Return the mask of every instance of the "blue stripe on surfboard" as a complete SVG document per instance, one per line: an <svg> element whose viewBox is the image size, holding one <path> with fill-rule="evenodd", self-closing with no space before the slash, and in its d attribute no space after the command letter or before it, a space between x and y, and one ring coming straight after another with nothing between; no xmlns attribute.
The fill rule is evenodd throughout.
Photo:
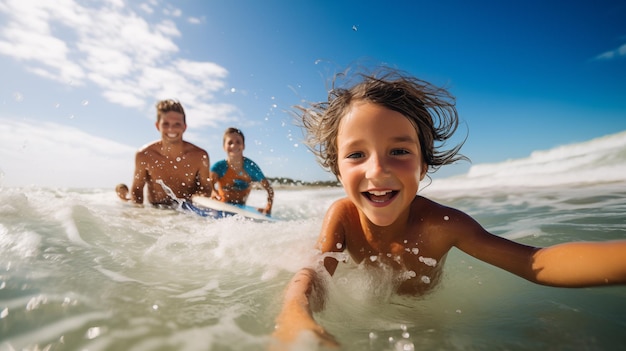
<svg viewBox="0 0 626 351"><path fill-rule="evenodd" d="M221 218L233 215L239 215L253 219L267 221L273 221L277 220L270 216L262 214L255 208L251 206L225 203L206 197L194 195L191 200L197 203L193 204L186 204L190 207L189 209L200 215L206 212L208 217Z"/></svg>
<svg viewBox="0 0 626 351"><path fill-rule="evenodd" d="M209 217L217 219L235 215L235 213L222 211L213 209L205 208L200 208L195 206L187 201L183 201L181 205L181 209L185 210L190 211L200 216L205 217Z"/></svg>

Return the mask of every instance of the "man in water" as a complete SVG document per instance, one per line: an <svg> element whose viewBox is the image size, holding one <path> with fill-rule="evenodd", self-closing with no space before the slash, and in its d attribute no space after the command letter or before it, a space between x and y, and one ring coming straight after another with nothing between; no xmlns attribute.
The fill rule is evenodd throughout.
<svg viewBox="0 0 626 351"><path fill-rule="evenodd" d="M195 145L183 140L183 134L187 127L184 109L178 101L170 100L162 100L156 104L157 114L156 128L161 134L161 139L143 147L136 153L134 177L129 197L129 188L124 184L116 185L116 191L120 199L143 205L144 187L148 186L148 201L155 206L174 206L174 201L157 181L161 180L172 189L177 198L189 200L194 195L210 196L212 189L210 181L209 156L205 150Z"/></svg>

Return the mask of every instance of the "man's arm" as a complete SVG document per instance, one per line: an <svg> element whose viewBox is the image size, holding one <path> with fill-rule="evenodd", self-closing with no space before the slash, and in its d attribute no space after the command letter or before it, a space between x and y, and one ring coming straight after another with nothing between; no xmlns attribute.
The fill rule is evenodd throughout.
<svg viewBox="0 0 626 351"><path fill-rule="evenodd" d="M196 194L203 196L210 197L212 193L213 189L213 185L211 176L209 155L206 151L202 150L201 163L198 174L198 183L199 187Z"/></svg>
<svg viewBox="0 0 626 351"><path fill-rule="evenodd" d="M143 204L143 193L145 184L146 184L148 175L147 174L145 155L145 151L141 150L137 152L135 159L135 169L132 186L131 187L131 199L134 203L139 205Z"/></svg>

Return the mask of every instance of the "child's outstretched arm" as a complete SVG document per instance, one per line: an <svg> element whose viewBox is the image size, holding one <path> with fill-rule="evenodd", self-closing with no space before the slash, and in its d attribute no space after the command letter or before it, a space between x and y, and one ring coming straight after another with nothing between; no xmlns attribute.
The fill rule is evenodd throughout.
<svg viewBox="0 0 626 351"><path fill-rule="evenodd" d="M326 298L326 293L322 278L316 270L309 268L303 268L291 279L284 293L283 306L276 320L276 327L273 336L279 344L279 349L294 347L295 342L301 337L306 337L307 332L315 338L319 344L329 347L339 347L338 341L313 319L313 312L322 309ZM345 247L344 237L345 231L345 215L348 202L344 199L336 201L327 211L317 243L317 247L322 254L324 267L330 275L334 274L339 261L332 257L324 257L323 253L344 251Z"/></svg>
<svg viewBox="0 0 626 351"><path fill-rule="evenodd" d="M626 284L626 240L602 242L575 242L565 243L543 248L539 248L525 245L489 233L470 217L458 210L451 218L456 218L451 224L456 227L452 230L457 233L455 246L476 258L501 268L535 283L551 286L564 287L584 287L621 284Z"/></svg>
<svg viewBox="0 0 626 351"><path fill-rule="evenodd" d="M542 284L567 287L579 287L626 284L626 240L598 242L571 242L540 249L534 253L532 260L532 268L536 282Z"/></svg>
<svg viewBox="0 0 626 351"><path fill-rule="evenodd" d="M339 345L332 335L328 334L313 318L312 299L314 299L313 294L319 295L316 299L324 299L325 292L324 292L321 284L317 284L318 277L316 272L313 269L305 268L296 273L296 274L289 283L286 289L283 302L283 306L276 320L276 324L273 336L278 344L274 345L274 349L288 349L295 344L300 337L306 337L308 331L321 344L325 346L336 347Z"/></svg>

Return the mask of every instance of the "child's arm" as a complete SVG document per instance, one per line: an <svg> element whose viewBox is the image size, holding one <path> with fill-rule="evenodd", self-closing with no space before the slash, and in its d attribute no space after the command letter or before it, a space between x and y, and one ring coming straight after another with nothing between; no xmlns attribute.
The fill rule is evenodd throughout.
<svg viewBox="0 0 626 351"><path fill-rule="evenodd" d="M533 256L532 263L532 269L537 283L549 285L571 287L599 286L604 285L626 284L626 240L598 242L574 242L556 245L538 250Z"/></svg>
<svg viewBox="0 0 626 351"><path fill-rule="evenodd" d="M314 287L321 291L316 291L319 299L324 299L324 292L321 288L321 285L315 283L319 278L314 270L305 268L296 273L296 274L289 283L285 291L283 306L276 320L275 330L273 336L285 348L297 341L300 336L307 331L312 333L321 345L336 347L338 344L332 335L328 334L313 318L311 304L312 295Z"/></svg>
<svg viewBox="0 0 626 351"><path fill-rule="evenodd" d="M501 268L535 283L552 286L565 287L582 287L621 284L626 283L626 240L603 242L572 242L541 248L524 245L489 233L467 215L459 211L450 216L455 221L448 221L455 226L453 230L457 233L455 246L476 258Z"/></svg>
<svg viewBox="0 0 626 351"><path fill-rule="evenodd" d="M282 308L276 320L276 328L273 335L283 346L292 345L303 332L312 332L321 344L327 346L339 346L333 336L327 333L313 318L313 312L323 308L326 293L323 286L320 282L321 276L313 269L305 268L297 272L288 285L285 291ZM345 247L344 241L345 225L344 217L347 201L339 200L330 207L326 214L317 245L322 253L343 251ZM331 257L324 257L324 268L332 275L337 267L338 261Z"/></svg>

